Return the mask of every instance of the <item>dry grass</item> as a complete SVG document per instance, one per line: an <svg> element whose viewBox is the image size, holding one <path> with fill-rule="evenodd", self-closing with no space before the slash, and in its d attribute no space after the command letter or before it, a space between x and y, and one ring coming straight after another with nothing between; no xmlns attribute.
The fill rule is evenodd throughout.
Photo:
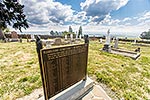
<svg viewBox="0 0 150 100"><path fill-rule="evenodd" d="M150 50L149 52L150 47L141 47L141 57L137 60L132 60L131 58L125 57L119 55L111 54L104 52L103 52L98 49L101 49L103 45L95 41L90 41L89 52L88 68L88 72L90 76L95 76L97 81L106 84L111 90L115 92L118 98L123 98L126 100L134 100L138 99L141 100L145 99L150 99ZM28 43L25 42L21 43L0 43L0 99L5 100L13 100L17 98L21 97L30 93L37 88L42 87L42 84L40 75L40 71L38 63L38 60L35 47L35 43ZM127 50L133 50L138 47L136 46L132 46L131 43L127 43L123 44L119 44L119 47L123 48Z"/></svg>
<svg viewBox="0 0 150 100"><path fill-rule="evenodd" d="M0 99L5 100L13 100L24 95L31 93L35 88L38 88L42 86L41 79L39 69L38 60L35 47L35 43L27 43L23 42L25 43L0 43Z"/></svg>

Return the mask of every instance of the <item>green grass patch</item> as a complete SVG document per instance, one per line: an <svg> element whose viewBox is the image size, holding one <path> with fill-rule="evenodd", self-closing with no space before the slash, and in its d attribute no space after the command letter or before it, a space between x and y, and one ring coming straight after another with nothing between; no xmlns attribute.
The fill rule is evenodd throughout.
<svg viewBox="0 0 150 100"><path fill-rule="evenodd" d="M118 98L123 98L126 100L145 100L150 99L149 96L150 95L149 92L150 86L149 88L150 82L150 72L149 74L150 68L150 58L149 47L140 47L141 49L141 57L136 60L130 59L132 58L122 56L120 55L112 54L105 52L101 51L103 44L101 44L96 41L90 41L89 51L88 70L89 75L93 77L93 74L96 78L96 79L98 82L106 84L111 90L115 92ZM120 50L121 49L133 51L137 48L138 48L138 46L134 46L130 43L123 43L119 44L119 46Z"/></svg>

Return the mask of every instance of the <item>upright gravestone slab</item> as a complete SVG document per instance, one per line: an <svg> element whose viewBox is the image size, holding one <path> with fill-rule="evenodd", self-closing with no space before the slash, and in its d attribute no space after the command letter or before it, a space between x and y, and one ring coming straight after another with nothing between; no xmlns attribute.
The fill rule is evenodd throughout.
<svg viewBox="0 0 150 100"><path fill-rule="evenodd" d="M73 34L70 34L70 44L72 44L73 40Z"/></svg>
<svg viewBox="0 0 150 100"><path fill-rule="evenodd" d="M101 37L99 41L101 44L103 41Z"/></svg>
<svg viewBox="0 0 150 100"><path fill-rule="evenodd" d="M54 44L52 45L61 45L62 43L61 38L57 38L54 40Z"/></svg>
<svg viewBox="0 0 150 100"><path fill-rule="evenodd" d="M70 46L58 47L46 49L42 49L42 43L40 39L41 38L37 38L36 42L39 61L41 71L42 81L43 83L45 100L48 100L53 96L68 88L74 84L82 80L86 81L87 71L88 52L88 40L89 42L88 36L85 36L85 44L82 44ZM65 100L67 99L62 99ZM74 98L73 100L75 100ZM81 74L78 74L79 73Z"/></svg>
<svg viewBox="0 0 150 100"><path fill-rule="evenodd" d="M80 34L79 37L80 41L82 38L82 36Z"/></svg>
<svg viewBox="0 0 150 100"><path fill-rule="evenodd" d="M134 44L136 44L136 38L134 41Z"/></svg>
<svg viewBox="0 0 150 100"><path fill-rule="evenodd" d="M31 38L30 42L35 42L36 41L34 35L35 34L31 34Z"/></svg>
<svg viewBox="0 0 150 100"><path fill-rule="evenodd" d="M15 42L19 41L17 32L13 31L11 33L11 42Z"/></svg>
<svg viewBox="0 0 150 100"><path fill-rule="evenodd" d="M110 40L110 28L107 32L106 39L106 41L103 48L103 51L110 52L111 51Z"/></svg>
<svg viewBox="0 0 150 100"><path fill-rule="evenodd" d="M76 31L76 39L78 39L78 35Z"/></svg>
<svg viewBox="0 0 150 100"><path fill-rule="evenodd" d="M67 35L65 35L65 40L67 40Z"/></svg>
<svg viewBox="0 0 150 100"><path fill-rule="evenodd" d="M73 40L73 34L70 34L70 39Z"/></svg>
<svg viewBox="0 0 150 100"><path fill-rule="evenodd" d="M13 31L12 30L11 35L12 40L14 37L14 39L18 39L18 35L17 32Z"/></svg>
<svg viewBox="0 0 150 100"><path fill-rule="evenodd" d="M5 36L1 30L0 31L0 40L5 40Z"/></svg>
<svg viewBox="0 0 150 100"><path fill-rule="evenodd" d="M116 37L115 42L114 48L116 48L117 50L118 46L118 37L117 39Z"/></svg>

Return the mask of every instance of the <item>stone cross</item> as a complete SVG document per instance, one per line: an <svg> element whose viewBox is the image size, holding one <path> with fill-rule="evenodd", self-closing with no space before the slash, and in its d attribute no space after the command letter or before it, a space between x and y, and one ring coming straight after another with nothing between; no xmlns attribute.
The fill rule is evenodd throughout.
<svg viewBox="0 0 150 100"><path fill-rule="evenodd" d="M105 44L110 45L110 29L108 29L106 37L106 41Z"/></svg>

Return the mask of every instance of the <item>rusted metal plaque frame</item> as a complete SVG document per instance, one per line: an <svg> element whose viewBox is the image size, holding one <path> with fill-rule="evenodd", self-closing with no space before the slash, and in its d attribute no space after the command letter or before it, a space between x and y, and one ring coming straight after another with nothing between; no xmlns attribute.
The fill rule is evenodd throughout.
<svg viewBox="0 0 150 100"><path fill-rule="evenodd" d="M41 49L41 52L42 70L43 75L42 76L44 80L43 79L44 87L45 99L47 100L53 96L64 90L74 84L83 79L86 79L87 69L88 51L88 44L79 44L81 45L68 46L55 48L47 49Z"/></svg>

